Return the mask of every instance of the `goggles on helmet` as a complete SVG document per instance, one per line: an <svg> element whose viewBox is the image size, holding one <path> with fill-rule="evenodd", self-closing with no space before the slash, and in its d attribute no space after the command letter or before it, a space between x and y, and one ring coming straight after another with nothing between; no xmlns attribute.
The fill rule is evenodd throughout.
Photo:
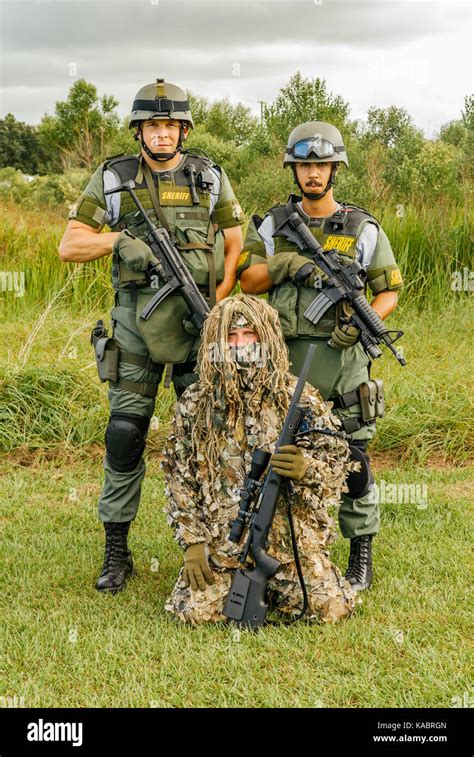
<svg viewBox="0 0 474 757"><path fill-rule="evenodd" d="M311 153L313 153L319 158L324 158L333 156L336 153L343 152L345 148L343 147L336 147L329 141L319 136L298 141L291 148L287 149L287 153L298 159L304 160L308 158Z"/></svg>

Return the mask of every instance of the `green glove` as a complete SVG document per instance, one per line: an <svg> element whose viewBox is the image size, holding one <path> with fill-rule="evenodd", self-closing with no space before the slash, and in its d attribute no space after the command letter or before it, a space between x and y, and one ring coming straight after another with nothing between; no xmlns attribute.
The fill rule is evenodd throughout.
<svg viewBox="0 0 474 757"><path fill-rule="evenodd" d="M214 584L214 578L208 564L207 549L207 545L203 542L190 545L186 550L184 556L184 567L183 578L185 587L191 586L192 591L201 590L205 590L207 584L211 585Z"/></svg>
<svg viewBox="0 0 474 757"><path fill-rule="evenodd" d="M298 273L306 266L308 270L308 275L301 281L297 282L305 286L313 287L315 282L315 278L328 278L309 258L294 252L289 251L275 254L267 259L268 270L268 274L274 285L280 284L287 279L294 281Z"/></svg>
<svg viewBox="0 0 474 757"><path fill-rule="evenodd" d="M329 346L341 350L353 346L357 341L360 335L360 330L356 327L349 324L350 319L354 312L353 308L346 301L341 301L336 308L336 325L328 342Z"/></svg>
<svg viewBox="0 0 474 757"><path fill-rule="evenodd" d="M140 239L135 237L127 228L119 234L114 243L113 247L113 251L119 255L129 269L135 272L144 271L148 269L149 264L156 265L157 261L150 248L147 244Z"/></svg>
<svg viewBox="0 0 474 757"><path fill-rule="evenodd" d="M279 448L278 452L273 454L269 460L274 472L283 477L292 479L296 481L303 479L306 473L309 463L305 458L301 449L294 445L284 445Z"/></svg>

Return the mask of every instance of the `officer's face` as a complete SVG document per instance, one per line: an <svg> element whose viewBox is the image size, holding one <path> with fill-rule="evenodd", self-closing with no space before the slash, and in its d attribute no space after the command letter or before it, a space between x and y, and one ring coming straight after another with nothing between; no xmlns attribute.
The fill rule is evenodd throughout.
<svg viewBox="0 0 474 757"><path fill-rule="evenodd" d="M327 162L323 162L319 163L313 162L298 162L296 165L296 171L299 182L301 186L309 191L313 191L317 193L324 191L329 180L333 163Z"/></svg>
<svg viewBox="0 0 474 757"><path fill-rule="evenodd" d="M166 153L174 151L178 143L180 130L180 122L176 120L170 120L159 119L155 120L149 120L142 123L142 132L143 138L147 146L154 152L162 152ZM186 136L188 127L184 127L184 135Z"/></svg>
<svg viewBox="0 0 474 757"><path fill-rule="evenodd" d="M255 343L259 341L258 336L254 329L248 328L244 328L240 329L233 329L228 332L228 344L235 346L243 346L243 345Z"/></svg>

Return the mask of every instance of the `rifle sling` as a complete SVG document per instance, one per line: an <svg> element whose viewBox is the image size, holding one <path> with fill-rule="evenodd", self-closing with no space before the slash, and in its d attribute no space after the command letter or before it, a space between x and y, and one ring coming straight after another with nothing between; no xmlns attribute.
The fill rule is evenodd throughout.
<svg viewBox="0 0 474 757"><path fill-rule="evenodd" d="M202 249L206 251L207 260L209 272L209 300L211 308L216 304L216 274L213 253L213 228L210 222L210 229L208 235L207 243L192 242L177 246L179 250L196 249ZM155 211L161 226L167 230L173 240L174 238L164 213L160 205L157 191L148 165L144 160L143 167L143 171L145 180L152 202Z"/></svg>
<svg viewBox="0 0 474 757"><path fill-rule="evenodd" d="M173 240L173 234L172 234L168 223L164 213L160 205L157 191L153 179L151 175L151 171L147 163L144 160L143 165L143 171L145 180L152 202L155 211L158 219L161 225L170 235Z"/></svg>

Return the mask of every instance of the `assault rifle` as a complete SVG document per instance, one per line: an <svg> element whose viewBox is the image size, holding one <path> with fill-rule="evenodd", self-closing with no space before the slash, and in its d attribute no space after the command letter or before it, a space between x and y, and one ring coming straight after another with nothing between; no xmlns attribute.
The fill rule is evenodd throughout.
<svg viewBox="0 0 474 757"><path fill-rule="evenodd" d="M208 305L181 257L179 252L173 243L167 230L155 226L144 209L134 190L136 186L134 180L128 180L119 186L105 192L106 195L126 190L130 195L138 210L138 214L148 227L146 241L157 259L156 264L150 266L150 271L158 274L165 282L156 294L150 299L140 315L143 320L148 320L154 311L167 296L174 293L179 293L185 301L191 314L191 320L195 327L200 331L210 310Z"/></svg>
<svg viewBox="0 0 474 757"><path fill-rule="evenodd" d="M300 250L312 253L313 263L309 260L307 266L303 266L295 277L296 283L300 283L313 271L313 264L316 264L327 277L324 287L304 312L304 317L313 324L317 324L320 319L332 305L344 299L354 310L349 323L360 330L360 341L366 353L372 358L378 358L382 353L378 345L383 343L388 347L402 366L407 364L401 352L392 345L403 335L403 331L389 331L380 317L370 305L364 295L364 290L367 274L357 260L346 266L341 261L336 250L325 250L313 236L296 209L275 231L273 237L281 236L296 244Z"/></svg>

